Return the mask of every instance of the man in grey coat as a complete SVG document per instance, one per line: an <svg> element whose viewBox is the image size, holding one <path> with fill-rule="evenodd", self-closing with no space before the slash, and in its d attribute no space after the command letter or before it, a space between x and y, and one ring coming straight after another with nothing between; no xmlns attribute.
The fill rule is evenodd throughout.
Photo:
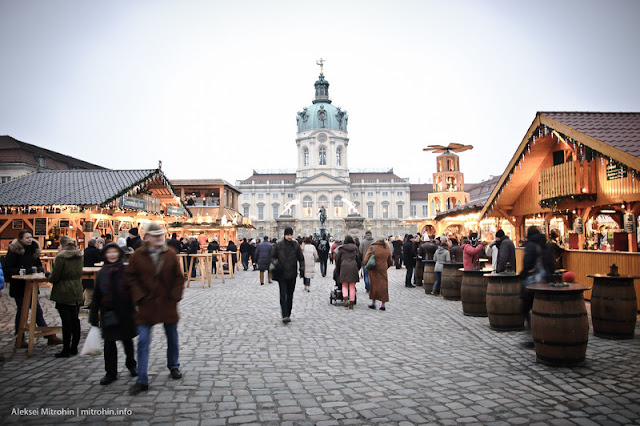
<svg viewBox="0 0 640 426"><path fill-rule="evenodd" d="M279 282L280 294L280 301L283 323L287 324L291 321L290 317L292 309L292 302L297 276L297 267L299 263L300 276L304 277L304 258L298 242L293 239L293 229L289 227L284 230L284 238L274 245L271 255L272 262L275 266L273 273L273 279Z"/></svg>
<svg viewBox="0 0 640 426"><path fill-rule="evenodd" d="M360 249L361 259L365 259L364 258L369 248L374 241L370 230L367 230L360 245ZM362 268L366 292L369 292L369 279L368 272L367 268Z"/></svg>

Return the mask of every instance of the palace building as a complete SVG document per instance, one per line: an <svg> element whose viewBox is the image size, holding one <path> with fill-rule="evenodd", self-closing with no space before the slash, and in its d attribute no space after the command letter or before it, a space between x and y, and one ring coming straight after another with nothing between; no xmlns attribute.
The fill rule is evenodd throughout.
<svg viewBox="0 0 640 426"><path fill-rule="evenodd" d="M315 84L315 97L311 104L297 113L297 132L295 141L298 163L295 171L262 172L254 170L253 174L245 180L237 182L236 186L242 193L239 203L240 212L246 217L251 218L256 229L247 232L246 237L276 236L277 225L276 220L284 213L291 214L296 221L296 234L310 235L319 232L320 223L318 214L321 207L325 207L327 214L326 229L332 236L343 237L346 231L344 219L350 214L358 214L365 218L364 227L371 230L374 236L385 236L402 234L413 231L414 226L404 222L410 215L410 181L397 176L391 168L384 170L349 170L348 150L349 146L347 111L333 105L329 95L329 83L322 72L322 60L320 60L321 72Z"/></svg>

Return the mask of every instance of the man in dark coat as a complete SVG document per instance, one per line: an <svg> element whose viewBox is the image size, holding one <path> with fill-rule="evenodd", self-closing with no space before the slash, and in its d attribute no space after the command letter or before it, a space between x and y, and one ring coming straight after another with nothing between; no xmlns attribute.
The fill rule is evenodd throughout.
<svg viewBox="0 0 640 426"><path fill-rule="evenodd" d="M97 246L97 239L91 239L87 242L87 246L84 251L84 256L83 267L95 267L97 263L101 262L102 258L101 253ZM92 299L92 295L94 287L94 279L83 279L82 282L84 301L84 307L88 308L90 304Z"/></svg>
<svg viewBox="0 0 640 426"><path fill-rule="evenodd" d="M327 268L327 264L329 256L330 245L326 238L326 235L323 234L317 248L321 274L324 278L326 276Z"/></svg>
<svg viewBox="0 0 640 426"><path fill-rule="evenodd" d="M181 242L177 239L177 233L174 232L171 239L167 240L167 245L175 250L176 253L180 253L181 251L182 246Z"/></svg>
<svg viewBox="0 0 640 426"><path fill-rule="evenodd" d="M287 324L291 321L290 317L292 308L292 302L297 276L298 263L299 265L300 276L304 277L304 258L299 245L293 238L293 229L289 227L284 230L284 238L274 245L271 256L272 261L275 265L274 274L274 279L279 282L280 294L280 301L283 324Z"/></svg>
<svg viewBox="0 0 640 426"><path fill-rule="evenodd" d="M405 282L405 286L411 288L415 287L411 282L416 262L415 257L413 238L413 235L409 234L406 238L404 244L402 248L403 252L403 259L405 266L407 270Z"/></svg>
<svg viewBox="0 0 640 426"><path fill-rule="evenodd" d="M195 237L191 237L188 244L187 249L187 265L191 265L191 256L189 255L198 254L200 249L200 244L196 238ZM196 263L194 260L193 265L191 272L191 277L194 278L196 277Z"/></svg>
<svg viewBox="0 0 640 426"><path fill-rule="evenodd" d="M563 269L563 254L565 250L560 244L558 240L559 236L555 229L550 232L550 239L546 247L550 250L554 263L555 269Z"/></svg>
<svg viewBox="0 0 640 426"><path fill-rule="evenodd" d="M216 253L220 250L220 246L218 242L218 238L214 237L213 239L208 245L207 249L208 253ZM215 258L212 262L212 271L214 274L217 273L217 262Z"/></svg>
<svg viewBox="0 0 640 426"><path fill-rule="evenodd" d="M458 240L455 238L451 238L450 241L451 241L450 254L451 258L451 262L455 262L462 263L463 261L463 248L458 244Z"/></svg>
<svg viewBox="0 0 640 426"><path fill-rule="evenodd" d="M496 245L498 245L498 256L496 268L496 273L504 272L509 269L512 273L516 271L516 266L515 247L513 243L501 228L496 234Z"/></svg>
<svg viewBox="0 0 640 426"><path fill-rule="evenodd" d="M269 242L269 238L266 235L263 239L264 241L259 244L256 249L255 254L255 261L260 272L260 284L264 286L264 274L266 270L267 272L268 283L272 283L272 276L269 267L271 263L271 253L273 248L273 244Z"/></svg>
<svg viewBox="0 0 640 426"><path fill-rule="evenodd" d="M433 256L437 249L437 245L434 242L434 238L435 237L431 236L420 246L419 253L423 260L423 262L427 260L433 260Z"/></svg>
<svg viewBox="0 0 640 426"><path fill-rule="evenodd" d="M129 257L129 265L125 271L125 276L130 287L133 300L138 307L136 315L137 330L139 335L138 348L138 371L139 375L135 385L129 390L132 395L148 390L148 376L147 372L152 328L154 324L163 323L167 340L167 363L172 379L180 379L182 375L179 369L178 322L179 318L177 306L182 297L184 284L183 277L176 253L165 244L165 231L158 223L150 222L146 228L144 245Z"/></svg>
<svg viewBox="0 0 640 426"><path fill-rule="evenodd" d="M142 241L139 235L139 231L137 227L136 227L129 229L129 235L127 239L127 247L132 248L130 249L135 250L138 248L142 245Z"/></svg>
<svg viewBox="0 0 640 426"><path fill-rule="evenodd" d="M396 269L400 269L402 265L402 255L403 243L399 236L397 237L399 238L394 239L391 244L392 244L393 248L392 254L394 262Z"/></svg>
<svg viewBox="0 0 640 426"><path fill-rule="evenodd" d="M250 245L245 237L243 240L240 246L241 261L244 271L248 271L248 264L250 256Z"/></svg>

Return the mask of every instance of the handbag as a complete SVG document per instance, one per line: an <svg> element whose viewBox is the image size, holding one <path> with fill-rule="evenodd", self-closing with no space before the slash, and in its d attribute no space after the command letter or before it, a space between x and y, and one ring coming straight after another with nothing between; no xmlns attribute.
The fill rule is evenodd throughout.
<svg viewBox="0 0 640 426"><path fill-rule="evenodd" d="M104 327L111 327L119 325L119 320L115 311L103 311L102 314L101 319L103 328Z"/></svg>
<svg viewBox="0 0 640 426"><path fill-rule="evenodd" d="M367 270L369 270L374 269L376 265L375 256L375 248L372 244L371 249L371 254L370 258L367 262L365 266Z"/></svg>

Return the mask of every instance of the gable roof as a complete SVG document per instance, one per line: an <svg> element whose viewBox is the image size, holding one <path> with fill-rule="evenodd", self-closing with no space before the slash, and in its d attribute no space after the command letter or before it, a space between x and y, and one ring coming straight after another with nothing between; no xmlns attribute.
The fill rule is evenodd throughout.
<svg viewBox="0 0 640 426"><path fill-rule="evenodd" d="M104 167L89 163L82 160L24 142L18 140L8 135L2 135L0 138L0 150L2 158L2 163L15 163L28 164L35 167L38 167L36 157L40 156L46 158L50 158L63 163L68 164L81 169L105 169Z"/></svg>
<svg viewBox="0 0 640 426"><path fill-rule="evenodd" d="M156 178L162 178L168 183L162 171L155 169L146 170L76 170L44 171L27 175L4 184L0 185L0 206L31 206L74 205L81 206L104 205L125 194L133 188Z"/></svg>
<svg viewBox="0 0 640 426"><path fill-rule="evenodd" d="M428 201L428 194L433 193L433 184L410 184L410 201Z"/></svg>
<svg viewBox="0 0 640 426"><path fill-rule="evenodd" d="M253 182L264 182L268 181L271 183L279 183L284 180L285 181L295 181L296 177L296 173L266 174L261 174L255 173L245 180L239 182L240 185L245 184L250 184Z"/></svg>
<svg viewBox="0 0 640 426"><path fill-rule="evenodd" d="M538 130L542 128L558 131L565 137L570 138L583 145L603 155L636 171L640 170L640 113L636 112L538 112L528 130L486 202L480 214L484 216L523 155ZM542 162L544 157L531 155L528 161Z"/></svg>
<svg viewBox="0 0 640 426"><path fill-rule="evenodd" d="M404 181L404 180L391 171L390 172L378 173L363 172L361 173L359 172L349 173L349 178L353 180L354 179L358 180L363 179L378 179L381 181L392 181L390 180L399 181Z"/></svg>

